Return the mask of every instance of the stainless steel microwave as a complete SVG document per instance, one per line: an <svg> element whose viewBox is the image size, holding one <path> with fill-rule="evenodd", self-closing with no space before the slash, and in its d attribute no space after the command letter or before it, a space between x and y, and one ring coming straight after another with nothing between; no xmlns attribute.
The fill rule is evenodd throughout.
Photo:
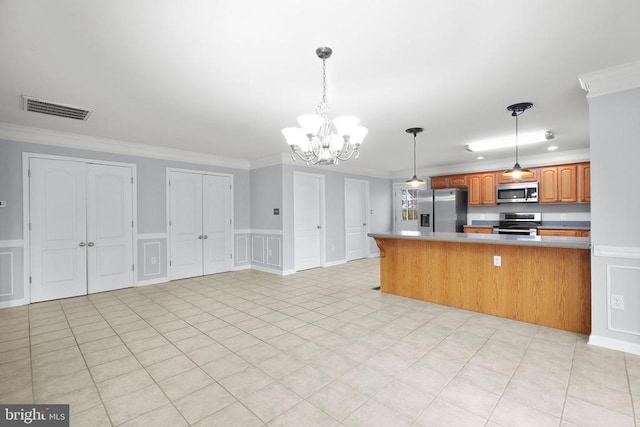
<svg viewBox="0 0 640 427"><path fill-rule="evenodd" d="M496 188L496 197L498 203L538 203L538 182L527 182L525 183L499 184Z"/></svg>

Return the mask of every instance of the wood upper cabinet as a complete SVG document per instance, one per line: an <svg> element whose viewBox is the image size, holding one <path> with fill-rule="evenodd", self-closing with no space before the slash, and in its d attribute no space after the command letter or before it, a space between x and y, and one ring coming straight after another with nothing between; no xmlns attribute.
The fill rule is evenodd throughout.
<svg viewBox="0 0 640 427"><path fill-rule="evenodd" d="M528 168L532 173L532 175L525 177L520 178L515 180L512 176L503 176L501 171L496 173L497 178L496 181L498 184L502 184L522 182L534 182L538 181L539 169L535 168Z"/></svg>
<svg viewBox="0 0 640 427"><path fill-rule="evenodd" d="M431 177L431 189L455 188L468 187L468 176L465 174L461 174L457 175L441 176Z"/></svg>
<svg viewBox="0 0 640 427"><path fill-rule="evenodd" d="M497 205L496 199L495 180L496 173L491 173L472 174L468 176L469 189L468 194L468 204L472 206L475 205Z"/></svg>
<svg viewBox="0 0 640 427"><path fill-rule="evenodd" d="M590 162L578 164L577 186L578 188L578 203L591 203L590 190Z"/></svg>
<svg viewBox="0 0 640 427"><path fill-rule="evenodd" d="M539 203L576 203L578 198L577 185L577 164L569 164L557 166L540 168L539 199Z"/></svg>

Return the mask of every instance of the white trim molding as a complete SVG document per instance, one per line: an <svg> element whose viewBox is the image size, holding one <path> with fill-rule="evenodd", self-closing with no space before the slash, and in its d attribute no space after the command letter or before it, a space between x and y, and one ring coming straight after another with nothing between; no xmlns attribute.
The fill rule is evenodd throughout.
<svg viewBox="0 0 640 427"><path fill-rule="evenodd" d="M142 240L151 239L155 240L160 239L167 239L168 236L167 233L140 233L136 235L136 240Z"/></svg>
<svg viewBox="0 0 640 427"><path fill-rule="evenodd" d="M251 234L251 229L234 229L233 232L234 235L241 234Z"/></svg>
<svg viewBox="0 0 640 427"><path fill-rule="evenodd" d="M283 234L282 230L272 229L251 229L251 234L268 235L281 235Z"/></svg>
<svg viewBox="0 0 640 427"><path fill-rule="evenodd" d="M171 282L170 281L169 277L164 276L166 277L161 277L145 280L138 280L134 287L140 287L165 283Z"/></svg>
<svg viewBox="0 0 640 427"><path fill-rule="evenodd" d="M20 142L57 146L85 150L95 151L157 159L178 161L205 165L248 170L251 164L246 160L219 156L144 144L89 136L16 125L5 123L0 123L0 138Z"/></svg>
<svg viewBox="0 0 640 427"><path fill-rule="evenodd" d="M589 335L588 344L633 354L640 355L640 344L632 343L626 341L605 337L593 335Z"/></svg>
<svg viewBox="0 0 640 427"><path fill-rule="evenodd" d="M9 256L9 266L10 264L9 276L10 292L6 293L0 293L0 297L4 297L13 296L15 292L15 286L14 288L15 283L14 272L14 252L0 252L0 257L5 256Z"/></svg>
<svg viewBox="0 0 640 427"><path fill-rule="evenodd" d="M27 300L23 298L24 299L13 300L0 302L0 309L1 309L20 306L30 304Z"/></svg>
<svg viewBox="0 0 640 427"><path fill-rule="evenodd" d="M583 90L587 91L587 98L595 97L637 88L640 87L640 60L589 73L582 74L577 77Z"/></svg>
<svg viewBox="0 0 640 427"><path fill-rule="evenodd" d="M343 259L339 260L327 262L322 266L324 267L332 267L345 264L347 263L347 261L346 259Z"/></svg>
<svg viewBox="0 0 640 427"><path fill-rule="evenodd" d="M0 248L16 248L23 247L24 245L24 240L0 240Z"/></svg>
<svg viewBox="0 0 640 427"><path fill-rule="evenodd" d="M604 257L616 258L633 259L640 260L640 248L634 247L618 247L610 246L594 245L593 256Z"/></svg>

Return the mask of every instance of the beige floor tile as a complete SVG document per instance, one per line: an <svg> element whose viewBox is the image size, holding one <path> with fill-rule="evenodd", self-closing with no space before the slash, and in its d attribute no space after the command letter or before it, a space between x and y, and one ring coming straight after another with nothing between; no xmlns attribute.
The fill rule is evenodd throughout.
<svg viewBox="0 0 640 427"><path fill-rule="evenodd" d="M200 368L196 367L168 378L157 383L171 400L175 400L192 393L209 385L215 382L214 380Z"/></svg>
<svg viewBox="0 0 640 427"><path fill-rule="evenodd" d="M135 418L141 415L154 410L168 403L167 398L157 385L153 384L131 393L119 397L109 402L104 403L110 418L115 425L118 425Z"/></svg>
<svg viewBox="0 0 640 427"><path fill-rule="evenodd" d="M502 394L510 379L510 376L492 371L483 367L467 363L457 375L456 379L465 382L482 389L495 394Z"/></svg>
<svg viewBox="0 0 640 427"><path fill-rule="evenodd" d="M633 417L578 399L569 396L567 398L563 414L563 419L574 423L584 427L614 427L635 426Z"/></svg>
<svg viewBox="0 0 640 427"><path fill-rule="evenodd" d="M106 363L91 367L89 369L94 381L97 383L131 372L141 367L140 364L134 356L130 354L122 358L110 361Z"/></svg>
<svg viewBox="0 0 640 427"><path fill-rule="evenodd" d="M258 344L239 351L236 354L252 364L257 364L263 361L274 357L280 353L280 350L264 342L261 342Z"/></svg>
<svg viewBox="0 0 640 427"><path fill-rule="evenodd" d="M549 414L538 410L524 404L502 397L491 416L490 420L500 425L506 426L517 425L525 427L550 427L559 425L560 419Z"/></svg>
<svg viewBox="0 0 640 427"><path fill-rule="evenodd" d="M486 419L476 415L463 409L450 404L440 399L435 399L429 406L417 419L415 425L427 427L447 427L451 426L462 427L482 427L486 424Z"/></svg>
<svg viewBox="0 0 640 427"><path fill-rule="evenodd" d="M116 346L108 349L108 351L102 351L86 354L83 355L87 365L90 368L132 355L127 347L123 344L120 345Z"/></svg>
<svg viewBox="0 0 640 427"><path fill-rule="evenodd" d="M467 410L472 413L485 418L489 418L501 395L491 393L480 388L460 380L453 379L441 392L437 397L456 406Z"/></svg>
<svg viewBox="0 0 640 427"><path fill-rule="evenodd" d="M234 354L230 354L206 364L202 367L211 377L218 381L243 370L251 366L249 363L240 357Z"/></svg>
<svg viewBox="0 0 640 427"><path fill-rule="evenodd" d="M333 378L310 366L306 366L287 375L280 380L281 383L304 398L308 397L333 381Z"/></svg>
<svg viewBox="0 0 640 427"><path fill-rule="evenodd" d="M241 399L241 402L263 421L267 423L301 401L302 398L290 390L278 383L273 383Z"/></svg>
<svg viewBox="0 0 640 427"><path fill-rule="evenodd" d="M119 376L113 377L105 381L96 383L96 385L104 402L107 402L145 387L154 383L153 379L149 375L144 369L140 368Z"/></svg>
<svg viewBox="0 0 640 427"><path fill-rule="evenodd" d="M182 415L189 423L193 424L229 405L237 401L218 384L212 384L191 394L183 397L175 401L175 405Z"/></svg>
<svg viewBox="0 0 640 427"><path fill-rule="evenodd" d="M87 369L85 369L66 375L47 380L41 383L34 381L33 387L34 389L34 401L41 402L45 402L49 399L58 395L76 391L76 390L88 387L93 386L93 381Z"/></svg>
<svg viewBox="0 0 640 427"><path fill-rule="evenodd" d="M232 352L220 344L215 342L210 344L190 351L185 353L188 358L198 365L201 366L218 359L228 355L232 354Z"/></svg>
<svg viewBox="0 0 640 427"><path fill-rule="evenodd" d="M301 426L330 427L337 426L339 422L316 407L305 401L302 401L286 411L268 423L269 427L294 427Z"/></svg>
<svg viewBox="0 0 640 427"><path fill-rule="evenodd" d="M13 384L8 384L5 382L0 383L0 402L6 403L19 404L24 403L26 404L33 403L33 390L30 379L28 377L24 379L20 378L11 381L21 381L22 385L18 385L14 382Z"/></svg>
<svg viewBox="0 0 640 427"><path fill-rule="evenodd" d="M392 376L381 373L364 365L360 365L339 378L339 380L354 389L368 396L371 396L394 380Z"/></svg>
<svg viewBox="0 0 640 427"><path fill-rule="evenodd" d="M259 369L252 367L248 368L219 380L219 383L234 396L238 399L242 398L252 393L273 383L274 379Z"/></svg>
<svg viewBox="0 0 640 427"><path fill-rule="evenodd" d="M263 422L244 406L240 402L236 402L193 424L197 427L255 427L264 426Z"/></svg>
<svg viewBox="0 0 640 427"><path fill-rule="evenodd" d="M185 355L180 355L173 358L165 360L153 365L147 367L146 370L153 378L157 382L161 381L165 379L184 372L196 367L195 363Z"/></svg>
<svg viewBox="0 0 640 427"><path fill-rule="evenodd" d="M394 411L385 406L372 401L369 401L356 410L356 411L343 421L343 424L348 427L381 427L392 426L396 427L409 426L413 420Z"/></svg>
<svg viewBox="0 0 640 427"><path fill-rule="evenodd" d="M69 392L57 394L47 398L46 403L57 404L69 404L71 416L73 416L78 413L97 406L102 406L102 402L94 384L93 385Z"/></svg>
<svg viewBox="0 0 640 427"><path fill-rule="evenodd" d="M5 351L0 351L0 365L2 364L11 362L23 359L27 359L31 357L30 347L26 346L14 349L10 349Z"/></svg>
<svg viewBox="0 0 640 427"><path fill-rule="evenodd" d="M121 425L123 427L139 427L158 426L177 427L188 426L187 422L172 404L165 404L165 405L146 413L138 417L128 421Z"/></svg>
<svg viewBox="0 0 640 427"><path fill-rule="evenodd" d="M376 402L387 407L400 414L413 419L419 415L423 410L427 408L435 396L398 381L393 381L374 395L371 401Z"/></svg>
<svg viewBox="0 0 640 427"><path fill-rule="evenodd" d="M308 402L319 408L327 414L340 421L344 420L368 400L367 396L338 381L334 382L324 387L307 399Z"/></svg>
<svg viewBox="0 0 640 427"><path fill-rule="evenodd" d="M304 364L288 354L281 353L271 358L256 364L259 368L274 378L279 379L299 369L304 366Z"/></svg>
<svg viewBox="0 0 640 427"><path fill-rule="evenodd" d="M90 408L78 413L76 413L70 416L70 426L75 427L111 427L112 425L104 407L101 403L100 405Z"/></svg>
<svg viewBox="0 0 640 427"><path fill-rule="evenodd" d="M167 343L159 347L145 351L136 355L136 357L141 364L146 367L171 358L178 356L183 353L172 344Z"/></svg>

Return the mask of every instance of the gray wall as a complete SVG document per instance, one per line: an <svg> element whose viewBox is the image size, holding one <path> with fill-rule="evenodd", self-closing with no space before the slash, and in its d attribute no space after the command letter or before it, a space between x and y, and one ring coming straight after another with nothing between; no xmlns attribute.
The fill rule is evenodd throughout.
<svg viewBox="0 0 640 427"><path fill-rule="evenodd" d="M591 241L593 246L592 265L592 331L590 342L611 347L640 353L640 200L637 196L638 190L638 162L640 158L640 88L621 92L589 98L591 147L591 191L592 197L591 222ZM611 309L608 298L613 294L625 296L625 310Z"/></svg>
<svg viewBox="0 0 640 427"><path fill-rule="evenodd" d="M256 169L250 171L250 192L251 216L250 221L252 229L278 230L282 230L282 169L281 164L267 167ZM274 215L274 208L280 209L280 215Z"/></svg>

